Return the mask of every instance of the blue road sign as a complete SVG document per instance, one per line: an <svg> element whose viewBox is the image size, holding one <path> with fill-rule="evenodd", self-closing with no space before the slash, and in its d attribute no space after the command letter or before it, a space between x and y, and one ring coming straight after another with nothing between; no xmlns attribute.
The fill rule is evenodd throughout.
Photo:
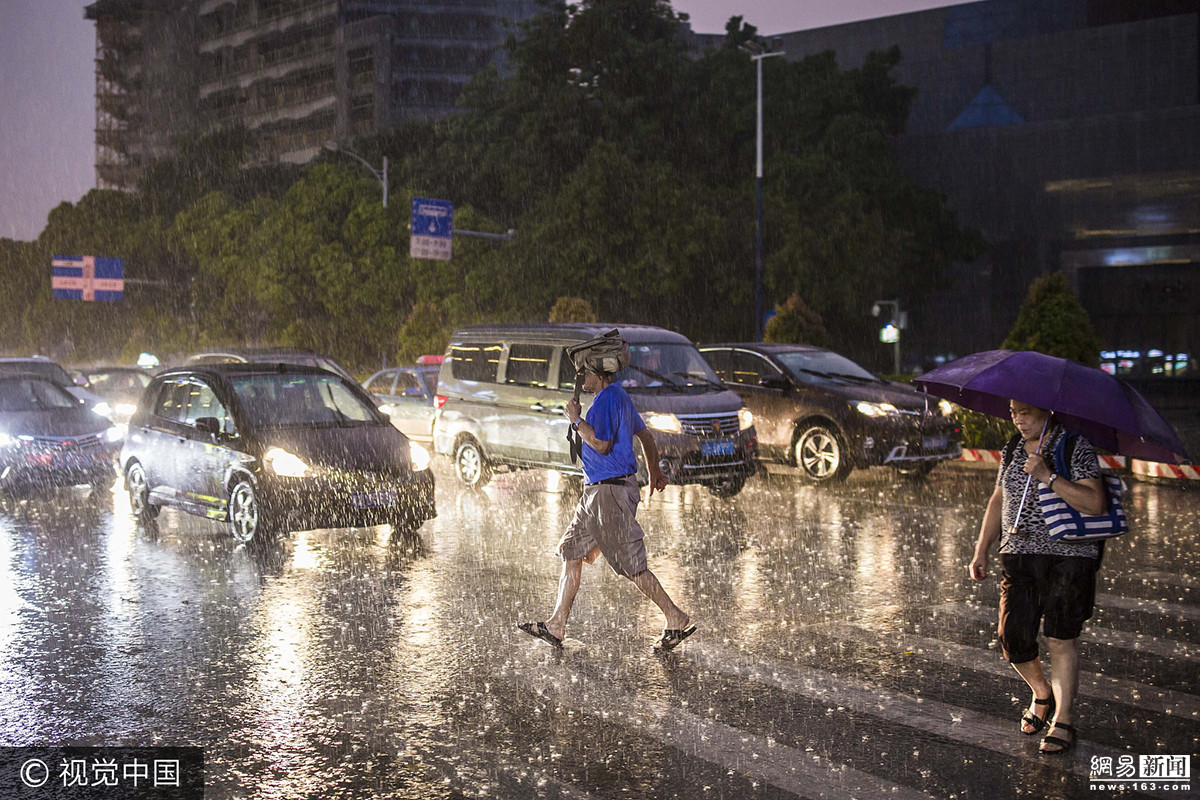
<svg viewBox="0 0 1200 800"><path fill-rule="evenodd" d="M410 228L410 257L448 260L451 256L451 244L453 229L453 202L435 199L413 197Z"/></svg>

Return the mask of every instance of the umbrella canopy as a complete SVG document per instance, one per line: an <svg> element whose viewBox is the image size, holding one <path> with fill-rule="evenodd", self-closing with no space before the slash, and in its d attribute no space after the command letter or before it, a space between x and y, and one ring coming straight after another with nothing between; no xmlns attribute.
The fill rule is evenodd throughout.
<svg viewBox="0 0 1200 800"><path fill-rule="evenodd" d="M915 378L914 386L967 408L1000 417L1008 418L1010 398L1053 411L1061 424L1069 430L1078 430L1099 448L1133 457L1162 462L1178 463L1187 459L1187 453L1177 434L1148 401L1129 384L1098 369L1086 367L1069 360L1031 351L992 350L978 353L953 361Z"/></svg>

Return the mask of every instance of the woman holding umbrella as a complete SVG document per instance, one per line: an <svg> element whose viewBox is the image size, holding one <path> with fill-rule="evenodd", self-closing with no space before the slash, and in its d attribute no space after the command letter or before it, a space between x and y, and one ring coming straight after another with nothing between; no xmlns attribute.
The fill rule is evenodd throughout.
<svg viewBox="0 0 1200 800"><path fill-rule="evenodd" d="M1045 485L1075 509L1087 515L1103 514L1107 503L1098 462L1092 445L1082 435L1075 438L1070 460L1070 476L1055 474L1044 455L1053 452L1066 432L1046 410L1013 399L1009 410L1020 439L1002 464L981 525L970 570L972 579L982 580L987 576L988 552L999 537L1002 574L998 636L1004 655L1033 691L1033 701L1021 718L1021 732L1034 736L1050 723L1050 730L1039 747L1042 754L1064 753L1075 744L1072 708L1077 689L1079 666L1077 640L1084 622L1092 616L1100 546L1094 543L1070 543L1051 540L1034 488L1027 489L1031 477ZM1039 622L1047 640L1053 677L1048 683L1042 670L1037 639Z"/></svg>

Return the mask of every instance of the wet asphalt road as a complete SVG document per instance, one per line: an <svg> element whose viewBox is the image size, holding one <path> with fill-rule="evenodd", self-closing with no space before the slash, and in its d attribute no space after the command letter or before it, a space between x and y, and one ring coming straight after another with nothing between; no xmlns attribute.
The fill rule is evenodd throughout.
<svg viewBox="0 0 1200 800"><path fill-rule="evenodd" d="M423 525L417 540L392 541L390 527L300 532L262 551L236 546L219 525L166 510L152 530L134 525L120 487L97 503L77 489L52 502L7 506L0 519L0 745L195 745L204 747L209 798L461 797L728 798L1104 797L1117 793L1088 786L1092 755L1200 754L1200 587L1195 552L1200 536L1200 492L1134 483L1128 509L1134 534L1110 546L1100 584L1097 613L1083 638L1078 750L1066 757L1038 756L1036 738L1019 734L1017 719L1030 698L995 646L996 580L973 584L966 569L990 484L989 475L941 468L927 482L904 481L883 470L855 474L841 487L811 487L788 477L756 478L732 501L676 486L641 507L652 569L701 630L666 656L650 649L662 622L655 607L601 564L588 567L562 654L516 630L517 619L544 619L552 608L559 565L552 552L576 499L547 472L500 475L482 492L462 491L440 470L437 519Z"/></svg>

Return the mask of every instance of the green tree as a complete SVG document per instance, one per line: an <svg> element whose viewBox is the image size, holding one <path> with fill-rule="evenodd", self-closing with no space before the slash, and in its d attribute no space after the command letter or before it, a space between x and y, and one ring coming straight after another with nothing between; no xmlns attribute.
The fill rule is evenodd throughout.
<svg viewBox="0 0 1200 800"><path fill-rule="evenodd" d="M777 313L767 323L764 334L764 341L794 344L806 344L825 347L828 341L828 334L824 326L822 318L805 303L799 294L793 293L783 305L777 308Z"/></svg>
<svg viewBox="0 0 1200 800"><path fill-rule="evenodd" d="M395 353L395 358L398 363L413 362L421 355L443 353L452 332L446 314L436 303L426 301L417 304L407 318L398 335L399 346Z"/></svg>
<svg viewBox="0 0 1200 800"><path fill-rule="evenodd" d="M558 298L551 309L549 315L549 322L554 323L566 322L593 323L598 321L597 317L589 302L581 298L564 296Z"/></svg>
<svg viewBox="0 0 1200 800"><path fill-rule="evenodd" d="M1002 346L1011 350L1031 350L1075 361L1086 366L1098 367L1101 343L1086 312L1064 274L1057 272L1036 278L1030 286L1013 327Z"/></svg>

